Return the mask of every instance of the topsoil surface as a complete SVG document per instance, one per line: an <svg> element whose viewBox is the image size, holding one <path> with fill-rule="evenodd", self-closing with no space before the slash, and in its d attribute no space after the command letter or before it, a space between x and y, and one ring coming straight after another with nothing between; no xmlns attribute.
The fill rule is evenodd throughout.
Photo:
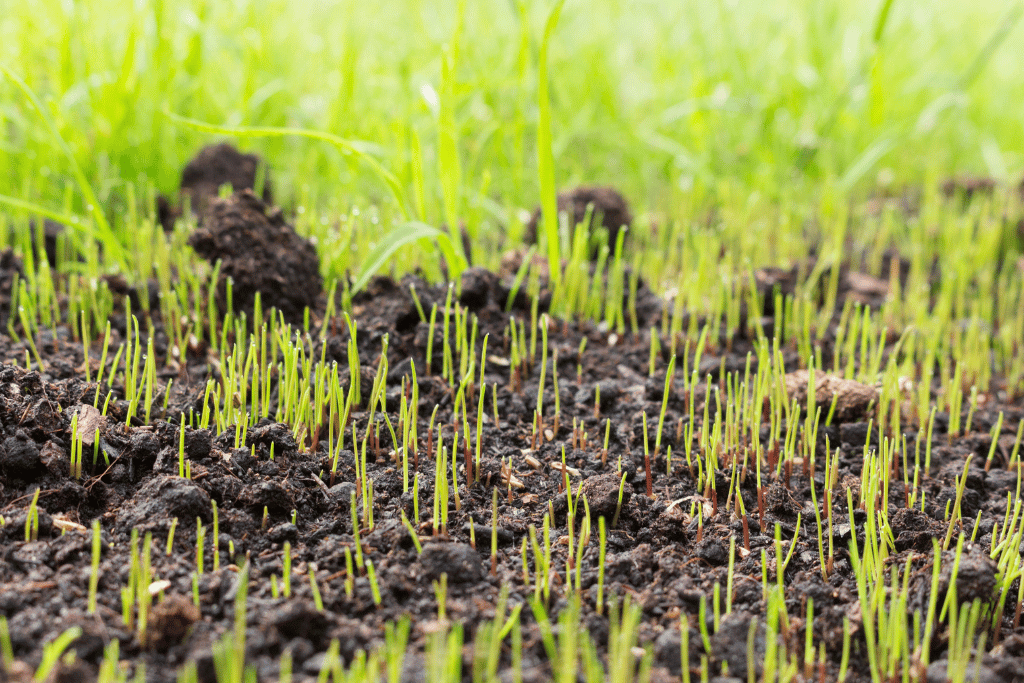
<svg viewBox="0 0 1024 683"><path fill-rule="evenodd" d="M488 389L479 473L469 478L462 442L455 446L452 390L436 374L442 366L440 316L433 345L432 376L425 373L428 325L421 321L408 286L413 284L425 310L443 304L447 288L409 277L400 282L378 276L353 301L364 380L368 388L387 334L389 368L387 403L392 423L397 425L400 387L415 360L420 397L419 456L410 463L419 488L419 554L399 516L414 518L413 496L403 492L401 464L387 428L367 452L375 526L360 529L362 550L377 570L381 602L375 605L369 579L360 573L347 596L345 549L355 547L350 504L356 481L355 455L345 449L332 477L325 432L316 448L299 448L290 428L267 420L248 430L243 448L235 448L235 433L185 428L191 480L178 477L179 414L201 409L206 379L219 377L217 364L197 349L160 379L175 379L166 416L161 408L151 424L125 423L124 389L115 383L108 418L89 410L97 384L85 381L82 348L63 327L39 336L44 371L24 371L25 346L0 335L0 538L0 615L7 617L15 657L35 669L45 644L73 625L83 632L71 645L78 663L60 666L57 681L92 680L106 645L117 639L122 659L144 667L148 681L172 681L184 663L195 660L200 682L216 680L210 646L233 625L238 568L249 561L246 653L262 680L277 680L280 654L290 650L297 678L318 676L329 642L337 639L343 659L382 644L384 623L410 615L414 652L438 625L434 582L447 573L447 619L465 625L467 640L482 621L493 618L499 591L507 585L513 603L531 600L534 574L524 583L520 543L550 513L555 574L550 600L551 617L566 605L567 518L561 455L588 499L595 530L582 560L583 624L604 653L609 629L607 614L595 611L598 577L597 517L608 520L605 596L630 596L643 608L638 641L653 646L656 681L680 675L680 614L690 614L690 666L706 655L713 670L746 680L748 621L765 614L760 550L767 549L769 580L776 579L772 529L780 524L785 545L796 544L784 577L789 621L783 639L792 652L803 652L807 600L814 600L813 639L829 652L821 680L837 676L846 616L854 626L849 681L869 681L856 586L847 549L851 533L863 537L864 518L848 519L844 493L834 503L835 565L827 583L821 576L808 473L795 466L766 482L762 514L753 473L740 477L750 536L746 552L742 519L721 500L705 497L681 457L688 396L677 385L669 397L662 445L676 453L670 475L663 454L644 462L642 415L657 423L668 358L648 377L649 341L587 325L550 321L548 334L557 358L560 423L546 421L537 440L531 425L541 359L515 378L508 363L508 279L474 268L463 274L459 303L479 318L479 342L489 333L486 385L497 385L498 422L494 421ZM997 567L987 556L994 522L1002 519L1017 476L1004 467L1016 427L1024 413L1019 397L991 403L975 414L971 433L949 440L946 415L937 415L925 510L906 509L902 476L890 483L889 513L899 567L912 557L911 611L928 605L933 539L945 535L944 513L967 455L973 455L962 503L967 535L981 512L976 542L966 544L957 579L959 601L990 600ZM289 245L285 222L250 192L212 201L192 244L203 256L245 265L266 306L270 297L309 296L299 301L273 299L292 319L308 304L318 326L327 298L311 285L303 292L292 277L314 277L299 264L276 269L261 244ZM865 441L877 442L867 402L850 386L849 401L819 433L818 449L839 448L839 481L858 485ZM166 581L152 608L145 637L123 620L121 589L128 584L132 530L153 536L153 580ZM423 452L438 437L456 455L459 502L441 535L431 525L435 462ZM1024 681L1024 627L1013 628L1010 603L998 645L984 656L982 681ZM696 414L717 398L721 372L743 372L751 341L711 339L699 371L712 379L712 391L696 390ZM731 611L704 647L696 622L702 600L711 624L714 584L726 587L731 538L737 546ZM69 475L70 422L74 414L101 430L95 465L89 439L82 480ZM539 628L524 609L524 670L529 682L549 679ZM87 612L93 520L103 528L97 611ZM325 357L347 367L347 327L338 320L323 343ZM285 543L292 552L291 598L273 598L270 577L282 575ZM640 283L641 330L657 322L662 303ZM206 529L196 609L192 602L199 518ZM997 412L1005 413L994 466L984 469ZM492 491L498 488L497 563L491 566ZM38 539L25 541L26 517L38 492ZM869 297L853 272L844 274L844 295ZM760 271L767 292L786 281L789 271ZM735 465L724 456L715 487L726 492ZM931 643L931 660L944 668L945 636L938 633ZM542 399L546 416L554 415L555 396L549 370ZM424 680L422 661L410 655L403 679ZM0 286L18 264L8 253L0 259ZM369 413L359 408L351 420L360 435L367 433ZM307 576L313 570L325 609L316 610ZM529 321L528 303L520 299L510 315ZM613 424L606 456L601 450L606 418ZM439 429L429 437L427 421L436 404ZM690 513L693 501L703 507L703 528ZM787 371L797 371L795 352L786 349ZM219 517L217 547L213 543L213 501ZM585 445L573 436L573 423L588 434ZM617 510L621 472L626 474L621 509ZM951 577L947 566L938 589L945 593ZM260 232L259 241L245 240L245 230ZM763 626L754 646L764 652ZM236 283L235 302L247 302ZM820 493L825 475L813 475ZM235 241L229 225L242 226Z"/></svg>

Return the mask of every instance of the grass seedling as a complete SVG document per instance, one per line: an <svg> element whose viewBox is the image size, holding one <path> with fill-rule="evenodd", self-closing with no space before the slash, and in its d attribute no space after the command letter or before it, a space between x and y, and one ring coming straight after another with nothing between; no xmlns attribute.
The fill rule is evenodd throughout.
<svg viewBox="0 0 1024 683"><path fill-rule="evenodd" d="M654 499L653 490L651 459L649 449L649 445L646 410L642 415L643 442L644 446L644 456L645 478L646 494L648 498Z"/></svg>
<svg viewBox="0 0 1024 683"><path fill-rule="evenodd" d="M654 455L656 459L660 455L661 441L665 418L676 362L676 358L674 354L670 360L667 368L661 408L656 436L655 449ZM669 460L667 466L667 472L671 476L671 461Z"/></svg>
<svg viewBox="0 0 1024 683"><path fill-rule="evenodd" d="M558 0L548 16L538 54L538 119L537 142L538 175L541 201L541 214L544 235L546 239L549 273L556 288L561 279L560 240L551 123L550 100L548 90L547 59L550 40L559 19L564 0Z"/></svg>
<svg viewBox="0 0 1024 683"><path fill-rule="evenodd" d="M401 513L401 519L403 524L407 529L418 554L422 553L422 545L419 539L419 537L415 529L406 516L404 510Z"/></svg>
<svg viewBox="0 0 1024 683"><path fill-rule="evenodd" d="M316 567L315 563L309 563L309 580L311 592L315 607L318 612L323 612L324 608L321 595L315 575Z"/></svg>
<svg viewBox="0 0 1024 683"><path fill-rule="evenodd" d="M285 541L283 545L282 556L282 592L285 598L289 598L291 594L292 560L291 553L291 545L289 541Z"/></svg>
<svg viewBox="0 0 1024 683"><path fill-rule="evenodd" d="M496 486L492 490L492 514L491 537L491 565L490 572L492 576L497 576L497 552L498 504L498 490Z"/></svg>
<svg viewBox="0 0 1024 683"><path fill-rule="evenodd" d="M375 605L380 605L382 600L375 570L372 560L368 558L365 561L366 574L370 585L373 601Z"/></svg>
<svg viewBox="0 0 1024 683"><path fill-rule="evenodd" d="M92 555L90 572L88 602L88 614L94 614L97 606L97 597L99 577L99 570L101 549L100 526L99 520L94 520L92 527Z"/></svg>
<svg viewBox="0 0 1024 683"><path fill-rule="evenodd" d="M613 529L617 524L618 519L621 511L623 499L625 483L628 472L623 472L621 477L616 507L616 511L612 523Z"/></svg>
<svg viewBox="0 0 1024 683"><path fill-rule="evenodd" d="M196 551L196 573L201 576L203 574L204 546L205 534L206 530L201 521L201 518L197 517L197 528Z"/></svg>
<svg viewBox="0 0 1024 683"><path fill-rule="evenodd" d="M364 566L362 548L360 538L360 530L358 518L355 492L351 492L350 508L353 531L353 541L355 548L356 563L361 571Z"/></svg>
<svg viewBox="0 0 1024 683"><path fill-rule="evenodd" d="M219 522L218 507L216 501L212 501L213 531L213 571L219 571Z"/></svg>
<svg viewBox="0 0 1024 683"><path fill-rule="evenodd" d="M965 489L968 469L973 455L968 455L966 459L961 477L957 479L956 498L953 507L953 514L949 516L949 522L946 535L944 537L942 546L943 550L947 550L954 531L958 523L962 524L961 517L961 504L963 493Z"/></svg>
<svg viewBox="0 0 1024 683"><path fill-rule="evenodd" d="M41 488L36 488L30 503L26 517L25 528L25 542L35 542L38 538L39 521L38 502Z"/></svg>
<svg viewBox="0 0 1024 683"><path fill-rule="evenodd" d="M180 478L185 478L185 420L184 413L180 413L180 419L178 461L179 466L178 470Z"/></svg>
<svg viewBox="0 0 1024 683"><path fill-rule="evenodd" d="M537 399L535 411L538 435L543 437L543 397L547 365L548 341L547 331L548 327L548 318L546 314L541 316L540 321L540 325L542 340L542 345L541 352L542 356L537 393Z"/></svg>
<svg viewBox="0 0 1024 683"><path fill-rule="evenodd" d="M344 551L346 571L345 576L344 589L347 597L351 598L354 590L355 571L352 553L350 547L345 547Z"/></svg>
<svg viewBox="0 0 1024 683"><path fill-rule="evenodd" d="M42 659L35 673L33 680L40 683L49 679L51 674L60 661L65 652L82 634L82 627L75 626L64 631L52 642L44 644Z"/></svg>

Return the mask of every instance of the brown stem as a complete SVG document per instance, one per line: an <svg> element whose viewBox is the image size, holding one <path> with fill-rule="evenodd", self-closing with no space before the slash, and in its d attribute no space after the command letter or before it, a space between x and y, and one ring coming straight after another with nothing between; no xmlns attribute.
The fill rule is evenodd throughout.
<svg viewBox="0 0 1024 683"><path fill-rule="evenodd" d="M647 498L653 499L653 488L651 466L649 454L645 449L644 461L645 465L646 492Z"/></svg>
<svg viewBox="0 0 1024 683"><path fill-rule="evenodd" d="M474 475L473 462L469 446L469 439L468 435L464 435L464 455L466 471L467 485L467 490L475 480Z"/></svg>
<svg viewBox="0 0 1024 683"><path fill-rule="evenodd" d="M761 534L765 533L766 527L764 493L762 485L757 487L757 495L759 518L759 523Z"/></svg>

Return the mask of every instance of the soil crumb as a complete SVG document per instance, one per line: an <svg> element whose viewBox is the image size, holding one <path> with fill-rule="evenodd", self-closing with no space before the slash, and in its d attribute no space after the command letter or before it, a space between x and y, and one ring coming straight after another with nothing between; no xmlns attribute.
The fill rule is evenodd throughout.
<svg viewBox="0 0 1024 683"><path fill-rule="evenodd" d="M620 230L631 226L633 219L628 203L624 196L613 188L605 186L582 186L559 193L557 199L558 213L567 213L572 226L582 223L586 220L588 209L592 204L592 225L602 225L608 232L608 246L613 250ZM536 207L526 227L526 239L528 243L536 243L538 236L538 228L541 218L541 207ZM591 245L591 259L596 258L600 250Z"/></svg>
<svg viewBox="0 0 1024 683"><path fill-rule="evenodd" d="M322 288L318 256L312 243L299 235L285 222L281 209L268 206L250 190L243 190L226 199L214 198L201 219L201 226L190 236L188 244L212 264L219 258L222 262L217 289L217 301L222 311L227 309L227 279L232 279L232 300L235 311L252 311L256 294L260 292L263 309L274 306L291 322L301 322L305 307L313 307Z"/></svg>

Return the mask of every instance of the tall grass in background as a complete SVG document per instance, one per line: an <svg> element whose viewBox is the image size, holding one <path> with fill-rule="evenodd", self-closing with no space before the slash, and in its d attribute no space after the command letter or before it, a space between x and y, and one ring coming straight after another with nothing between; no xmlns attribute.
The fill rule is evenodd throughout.
<svg viewBox="0 0 1024 683"><path fill-rule="evenodd" d="M984 64L976 63L992 36L1004 26L1013 2L894 3L883 36L875 38L880 3L794 0L763 4L741 0L663 2L566 2L549 54L555 159L563 179L616 181L641 201L679 185L711 189L725 177L768 190L790 180L805 150L819 149L807 175L840 174L884 134L909 122L909 130L865 180L887 170L897 182L920 180L928 167L1017 173L1024 164L1019 106L1024 90L1017 58L1024 47L1024 36L1014 30ZM438 168L436 127L444 47L451 44L457 16L456 2L421 3L402 0L380 8L352 1L236 2L99 0L88 3L11 3L0 21L0 60L44 98L77 160L106 200L123 195L123 184L152 182L164 192L174 187L181 165L207 137L160 116L164 108L193 118L230 125L302 127L366 142L364 147L408 182L410 137L419 133L427 168ZM532 149L517 150L511 129L537 124L536 74L519 79L523 22L528 22L535 52L551 3L531 2L520 8L512 3L467 3L451 97L467 200L472 204L488 171L487 196L526 206L537 200L536 186L512 197L512 168L533 165ZM10 82L0 85L0 112L5 130L0 155L0 192L58 198L71 175L66 162L17 89ZM383 198L379 183L333 150L297 139L260 142L289 195L339 201ZM431 179L431 220L441 218L440 181Z"/></svg>
<svg viewBox="0 0 1024 683"><path fill-rule="evenodd" d="M1024 137L1019 110L1024 91L1017 58L1024 45L1015 2L937 3L706 0L565 3L545 54L547 98L538 92L541 41L554 3L419 3L402 0L378 8L355 2L237 2L100 0L88 3L39 2L19 5L0 17L0 62L38 94L58 136L46 127L14 79L0 81L0 194L59 212L86 215L97 202L110 228L129 241L128 204L146 203L155 191L173 193L183 163L218 130L190 127L167 112L223 127L302 129L350 145L349 150L302 136L236 137L239 144L267 156L282 203L303 212L308 234L359 211L377 235L409 214L434 227L461 221L484 247L519 236L521 211L540 202L545 177L563 186L590 181L617 185L646 213L686 220L715 204L741 215L806 202L828 187L841 194L925 182L961 170L1014 181L1024 168ZM336 276L348 265L328 255L325 271ZM543 118L550 121L550 144L537 145ZM550 145L552 168L536 169ZM95 190L96 203L81 191L82 178ZM540 102L550 102L549 116L541 117Z"/></svg>

